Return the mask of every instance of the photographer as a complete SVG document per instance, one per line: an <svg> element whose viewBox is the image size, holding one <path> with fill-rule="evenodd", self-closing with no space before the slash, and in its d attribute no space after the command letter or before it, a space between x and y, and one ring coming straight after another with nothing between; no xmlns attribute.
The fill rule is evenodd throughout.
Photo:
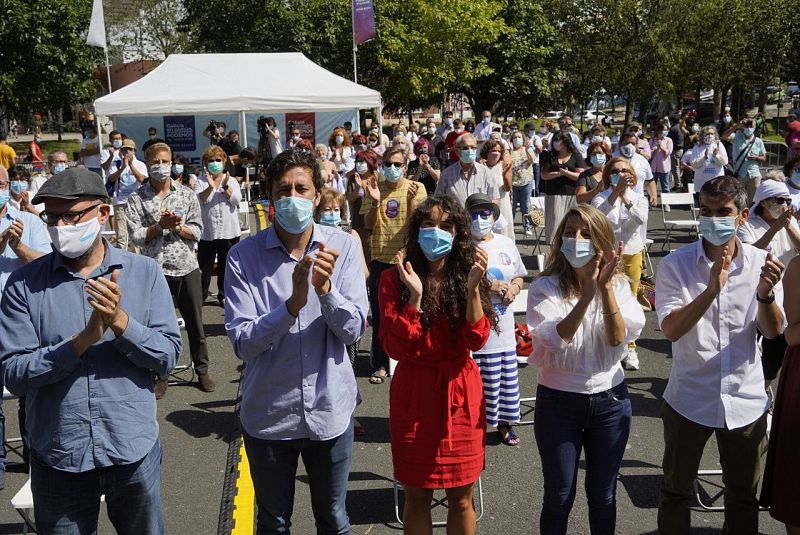
<svg viewBox="0 0 800 535"><path fill-rule="evenodd" d="M210 145L218 145L225 136L226 123L217 121L211 120L202 135L210 140Z"/></svg>
<svg viewBox="0 0 800 535"><path fill-rule="evenodd" d="M219 141L218 145L220 146L228 157L228 160L226 166L226 170L233 175L235 172L235 166L239 164L238 155L241 152L242 148L239 142L240 137L238 131L234 130L231 130L226 137Z"/></svg>

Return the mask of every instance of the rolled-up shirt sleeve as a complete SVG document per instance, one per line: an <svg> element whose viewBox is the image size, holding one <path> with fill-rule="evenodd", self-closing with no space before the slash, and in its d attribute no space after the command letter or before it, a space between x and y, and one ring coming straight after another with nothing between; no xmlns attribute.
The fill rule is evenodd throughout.
<svg viewBox="0 0 800 535"><path fill-rule="evenodd" d="M199 241L202 235L203 225L199 200L193 195L191 199L188 203L187 211L184 218L183 226L191 231L193 236L193 241Z"/></svg>
<svg viewBox="0 0 800 535"><path fill-rule="evenodd" d="M255 358L266 351L281 338L286 335L298 319L289 312L285 302L265 314L259 314L251 287L244 272L245 268L236 247L229 253L225 274L225 328L237 357L246 362Z"/></svg>
<svg viewBox="0 0 800 535"><path fill-rule="evenodd" d="M161 376L167 375L175 366L182 350L182 341L168 284L154 261L149 272L151 276L150 308L146 325L130 317L125 331L116 340L117 349L136 365L142 368L149 369Z"/></svg>
<svg viewBox="0 0 800 535"><path fill-rule="evenodd" d="M337 263L337 267L342 273L338 287L332 283L329 292L319 297L321 313L324 320L333 333L346 345L354 344L363 335L366 328L366 319L368 307L366 285L364 277L356 277L350 275L359 271L362 267L360 252L354 247L357 246L354 238L349 237L347 249Z"/></svg>
<svg viewBox="0 0 800 535"><path fill-rule="evenodd" d="M23 281L12 276L5 288L0 306L0 363L4 384L9 391L18 396L23 396L30 390L60 381L70 376L80 366L80 356L74 353L71 337L47 347L39 347L39 338L29 315Z"/></svg>
<svg viewBox="0 0 800 535"><path fill-rule="evenodd" d="M661 328L664 320L675 310L679 309L688 304L684 295L684 281L676 267L675 262L671 262L669 255L661 263L657 271L656 282L656 308L659 325Z"/></svg>

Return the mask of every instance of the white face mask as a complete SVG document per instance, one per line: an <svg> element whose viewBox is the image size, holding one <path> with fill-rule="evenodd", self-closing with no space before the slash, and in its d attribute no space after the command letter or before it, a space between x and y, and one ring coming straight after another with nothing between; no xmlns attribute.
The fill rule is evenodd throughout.
<svg viewBox="0 0 800 535"><path fill-rule="evenodd" d="M367 173L369 169L367 164L365 163L357 163L355 167L357 172L362 175Z"/></svg>
<svg viewBox="0 0 800 535"><path fill-rule="evenodd" d="M78 258L89 250L94 243L97 236L100 232L101 228L98 218L96 216L95 219L74 225L47 226L47 230L55 250L64 256L71 259Z"/></svg>
<svg viewBox="0 0 800 535"><path fill-rule="evenodd" d="M154 180L158 182L164 182L170 176L171 166L168 164L155 164L150 166L149 171L149 177Z"/></svg>

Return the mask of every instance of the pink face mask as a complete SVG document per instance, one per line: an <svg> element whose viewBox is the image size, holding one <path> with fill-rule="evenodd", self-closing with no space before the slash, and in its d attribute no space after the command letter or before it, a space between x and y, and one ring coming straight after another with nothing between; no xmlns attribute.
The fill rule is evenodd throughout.
<svg viewBox="0 0 800 535"><path fill-rule="evenodd" d="M499 161L500 157L500 153L498 152L489 152L487 156L487 161L490 165L494 165Z"/></svg>

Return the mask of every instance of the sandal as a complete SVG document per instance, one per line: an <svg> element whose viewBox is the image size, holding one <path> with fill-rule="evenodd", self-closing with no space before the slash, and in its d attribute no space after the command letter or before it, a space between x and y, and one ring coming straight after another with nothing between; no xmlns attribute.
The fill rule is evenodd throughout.
<svg viewBox="0 0 800 535"><path fill-rule="evenodd" d="M379 385L384 383L387 377L387 373L386 373L385 369L381 368L381 369L377 370L370 376L369 380L371 384Z"/></svg>
<svg viewBox="0 0 800 535"><path fill-rule="evenodd" d="M508 446L516 446L520 444L520 439L510 424L506 423L498 425L497 430L499 436L502 443ZM507 430L505 437L502 432L503 428Z"/></svg>
<svg viewBox="0 0 800 535"><path fill-rule="evenodd" d="M354 436L364 436L366 433L366 431L362 424L356 419L354 417Z"/></svg>

